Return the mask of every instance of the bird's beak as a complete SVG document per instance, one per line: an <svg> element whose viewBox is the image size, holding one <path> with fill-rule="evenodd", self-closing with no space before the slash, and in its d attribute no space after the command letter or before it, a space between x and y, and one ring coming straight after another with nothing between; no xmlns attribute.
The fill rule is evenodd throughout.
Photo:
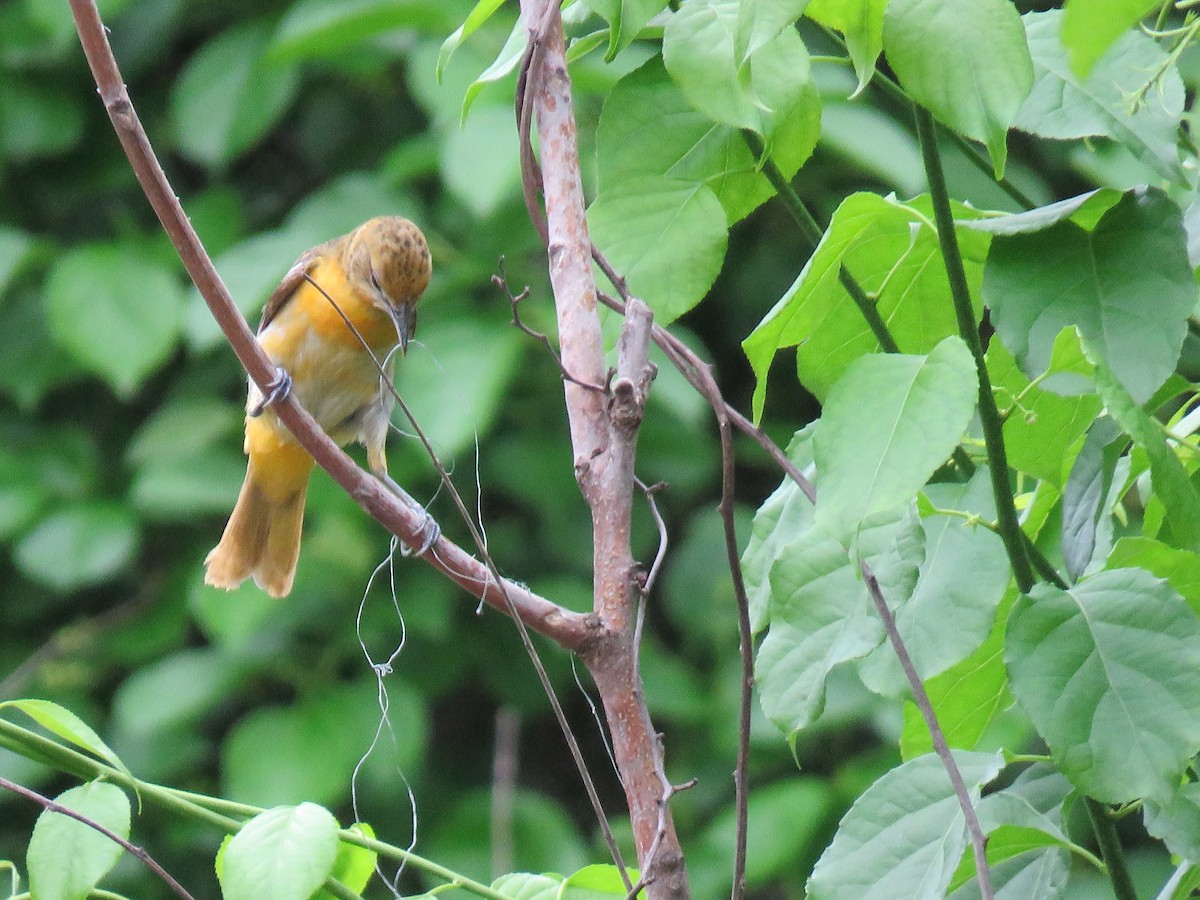
<svg viewBox="0 0 1200 900"><path fill-rule="evenodd" d="M399 340L399 344L402 355L406 356L408 344L411 336L415 333L416 319L416 308L414 302L403 302L398 305L389 307L396 327Z"/></svg>

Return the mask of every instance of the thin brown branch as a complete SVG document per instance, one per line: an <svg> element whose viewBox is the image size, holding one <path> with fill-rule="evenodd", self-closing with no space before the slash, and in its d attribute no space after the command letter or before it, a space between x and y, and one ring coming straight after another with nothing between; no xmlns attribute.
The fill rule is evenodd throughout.
<svg viewBox="0 0 1200 900"><path fill-rule="evenodd" d="M501 258L498 264L498 272L492 276L491 280L493 284L503 291L509 302L513 326L539 343L543 345L555 362L563 379L586 389L606 393L609 388L608 384L601 385L584 382L572 375L563 364L561 357L554 347L552 341L547 335L532 328L521 319L519 305L529 297L530 288L526 285L519 294L514 294L508 283Z"/></svg>
<svg viewBox="0 0 1200 900"><path fill-rule="evenodd" d="M124 849L140 861L165 883L173 893L185 900L194 900L193 896L144 849L133 844L102 824L76 811L30 789L4 778L0 776L0 787L42 806L46 811L63 815L73 819L98 832Z"/></svg>
<svg viewBox="0 0 1200 900"><path fill-rule="evenodd" d="M972 848L981 897L990 900L994 895L990 881L986 856L986 837L983 832L963 777L950 749L931 702L900 633L892 613L884 597L877 578L868 565L862 561L860 568L864 581L913 693L913 698L930 732L934 749L947 773L963 814Z"/></svg>
<svg viewBox="0 0 1200 900"><path fill-rule="evenodd" d="M81 42L103 102L140 185L193 280L246 371L265 394L276 370L257 342L216 271L163 172L129 98L93 0L69 0ZM291 395L276 403L273 410L305 449L364 510L409 546L421 546L427 517L417 504L407 505L339 449ZM566 610L507 579L498 582L485 565L448 539L440 537L423 559L477 598L508 614L507 596L522 622L571 650L585 645L591 632L587 617Z"/></svg>

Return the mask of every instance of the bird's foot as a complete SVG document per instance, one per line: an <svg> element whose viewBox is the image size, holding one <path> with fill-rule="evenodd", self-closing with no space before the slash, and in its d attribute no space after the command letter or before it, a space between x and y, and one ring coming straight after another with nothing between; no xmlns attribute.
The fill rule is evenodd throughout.
<svg viewBox="0 0 1200 900"><path fill-rule="evenodd" d="M276 367L276 376L268 386L268 390L265 396L256 404L248 410L248 415L253 418L257 418L270 406L285 399L290 393L293 385L293 380L287 371L281 367Z"/></svg>

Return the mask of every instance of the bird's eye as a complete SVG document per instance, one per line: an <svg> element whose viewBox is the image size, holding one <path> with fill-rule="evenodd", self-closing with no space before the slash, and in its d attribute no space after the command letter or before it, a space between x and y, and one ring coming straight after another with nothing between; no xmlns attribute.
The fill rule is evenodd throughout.
<svg viewBox="0 0 1200 900"><path fill-rule="evenodd" d="M372 285L376 291L382 292L375 270L371 269L370 274L370 280Z"/></svg>

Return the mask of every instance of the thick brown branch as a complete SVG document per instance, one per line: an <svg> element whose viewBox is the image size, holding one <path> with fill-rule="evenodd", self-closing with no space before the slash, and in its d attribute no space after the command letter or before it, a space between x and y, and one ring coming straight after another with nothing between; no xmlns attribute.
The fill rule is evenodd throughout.
<svg viewBox="0 0 1200 900"><path fill-rule="evenodd" d="M141 186L193 280L246 371L265 392L276 372L233 302L167 180L130 101L93 0L69 0L81 42L112 123ZM416 502L395 496L335 445L293 397L286 397L272 407L297 440L364 510L410 546L420 546L427 519ZM499 586L485 565L448 539L440 538L422 558L472 594L502 612L509 613L505 593L524 623L569 649L579 649L587 640L591 630L587 617L565 610L510 580Z"/></svg>
<svg viewBox="0 0 1200 900"><path fill-rule="evenodd" d="M568 382L565 387L577 479L592 513L594 545L594 609L603 633L581 653L602 698L626 797L647 891L652 898L682 898L689 895L683 857L667 803L672 791L663 769L661 743L649 718L637 664L635 611L640 594L638 572L629 549L636 441L652 370L646 355L652 320L645 306L632 312L622 338L617 374L610 398ZM576 130L558 0L521 0L522 15L529 31L529 44L518 83L517 106L525 198L535 225L546 239L557 316L563 367L579 380L593 384L604 382L603 347L584 208ZM535 118L541 155L540 170L530 145L530 132ZM545 202L545 223L536 199L539 187Z"/></svg>

